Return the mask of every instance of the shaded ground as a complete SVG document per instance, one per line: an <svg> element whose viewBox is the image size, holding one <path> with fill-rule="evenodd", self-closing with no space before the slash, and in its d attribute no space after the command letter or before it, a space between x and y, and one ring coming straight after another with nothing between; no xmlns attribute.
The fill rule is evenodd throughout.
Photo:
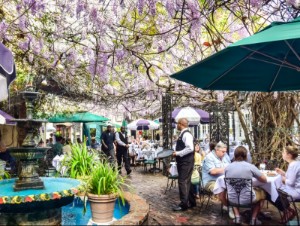
<svg viewBox="0 0 300 226"><path fill-rule="evenodd" d="M165 194L164 193L168 179L160 173L154 175L151 173L145 173L141 167L137 167L130 176L132 185L136 194L137 194L147 200L150 205L149 225L229 225L233 225L232 220L228 219L228 215L225 211L223 218L221 215L220 202L216 199L211 201L209 206L200 210L199 206L200 206L199 201L197 201L199 205L196 207L183 212L176 212L172 211L172 207L179 203L178 187L172 189ZM278 225L280 217L278 211L269 203L268 208L266 204L262 211L272 218L272 220L262 220L263 225ZM124 168L122 172L125 172Z"/></svg>

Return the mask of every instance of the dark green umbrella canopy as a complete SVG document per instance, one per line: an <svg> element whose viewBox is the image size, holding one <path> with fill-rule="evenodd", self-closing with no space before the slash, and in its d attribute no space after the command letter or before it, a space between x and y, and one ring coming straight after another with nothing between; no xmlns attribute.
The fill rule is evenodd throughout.
<svg viewBox="0 0 300 226"><path fill-rule="evenodd" d="M175 78L206 90L223 90L246 91L259 91L266 92L279 91L300 90L300 17L290 22L274 22L263 30L247 38L241 40L235 43L213 55L171 76Z"/></svg>
<svg viewBox="0 0 300 226"><path fill-rule="evenodd" d="M78 113L66 114L62 114L56 115L48 119L48 121L54 123L73 122L98 122L109 121L109 119L105 117L90 113L91 112L76 112Z"/></svg>
<svg viewBox="0 0 300 226"><path fill-rule="evenodd" d="M123 119L122 124L123 127L127 128L128 123L126 119Z"/></svg>

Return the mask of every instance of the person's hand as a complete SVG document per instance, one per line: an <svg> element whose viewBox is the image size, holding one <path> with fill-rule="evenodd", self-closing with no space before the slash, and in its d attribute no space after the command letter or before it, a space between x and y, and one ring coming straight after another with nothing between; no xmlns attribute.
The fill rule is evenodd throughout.
<svg viewBox="0 0 300 226"><path fill-rule="evenodd" d="M286 176L282 176L282 180L283 184L285 184L286 178Z"/></svg>
<svg viewBox="0 0 300 226"><path fill-rule="evenodd" d="M124 146L127 148L130 146L127 144Z"/></svg>
<svg viewBox="0 0 300 226"><path fill-rule="evenodd" d="M276 173L281 174L279 175L284 176L285 174L285 173L282 169L278 168L275 168Z"/></svg>
<svg viewBox="0 0 300 226"><path fill-rule="evenodd" d="M173 151L172 155L175 157L176 157L176 151Z"/></svg>

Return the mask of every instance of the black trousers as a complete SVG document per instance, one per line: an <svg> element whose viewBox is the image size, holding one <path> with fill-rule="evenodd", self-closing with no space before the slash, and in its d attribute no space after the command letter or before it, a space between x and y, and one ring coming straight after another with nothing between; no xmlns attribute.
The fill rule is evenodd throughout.
<svg viewBox="0 0 300 226"><path fill-rule="evenodd" d="M130 170L130 166L128 153L127 149L117 149L117 156L118 170L121 171L122 165L122 159L123 161L124 162L126 171L129 172Z"/></svg>
<svg viewBox="0 0 300 226"><path fill-rule="evenodd" d="M180 158L176 157L178 173L178 183L179 187L180 201L181 201L179 205L183 208L187 208L190 206L196 206L196 202L193 187L191 183L191 178L194 166L194 156L190 157L192 158L186 158L182 160Z"/></svg>

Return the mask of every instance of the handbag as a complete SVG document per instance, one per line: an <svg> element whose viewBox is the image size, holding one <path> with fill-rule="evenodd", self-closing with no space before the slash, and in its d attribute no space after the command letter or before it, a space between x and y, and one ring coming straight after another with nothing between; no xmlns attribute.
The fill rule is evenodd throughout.
<svg viewBox="0 0 300 226"><path fill-rule="evenodd" d="M171 164L171 166L169 170L170 175L173 176L178 176L178 173L177 164L178 163L174 162L169 163Z"/></svg>

